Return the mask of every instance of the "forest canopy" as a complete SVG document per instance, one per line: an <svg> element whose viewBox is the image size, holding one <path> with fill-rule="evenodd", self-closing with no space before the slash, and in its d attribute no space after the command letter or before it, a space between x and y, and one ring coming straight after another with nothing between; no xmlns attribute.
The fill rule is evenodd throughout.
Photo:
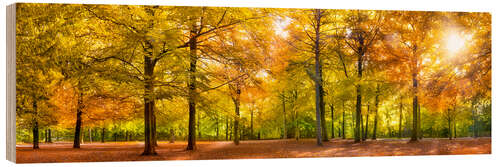
<svg viewBox="0 0 500 167"><path fill-rule="evenodd" d="M491 136L491 15L487 13L457 12L349 10L210 7L99 5L52 4L18 4L16 16L16 130L17 142L31 142L36 149L41 135L46 142L71 141L76 149L82 142L131 141L144 141L144 155L156 154L155 149L158 140L187 140L187 150L196 150L196 140L232 140L236 145L245 140L316 138L318 146L332 138L352 139L356 142L380 138L407 138L413 142L423 138Z"/></svg>

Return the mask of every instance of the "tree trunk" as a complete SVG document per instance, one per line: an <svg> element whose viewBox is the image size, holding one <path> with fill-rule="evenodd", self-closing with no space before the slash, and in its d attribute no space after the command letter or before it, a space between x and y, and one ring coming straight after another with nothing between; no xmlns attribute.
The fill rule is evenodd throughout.
<svg viewBox="0 0 500 167"><path fill-rule="evenodd" d="M282 100L283 116L283 139L287 139L287 135L286 120L286 106L285 95L283 91L282 96Z"/></svg>
<svg viewBox="0 0 500 167"><path fill-rule="evenodd" d="M75 132L74 139L73 148L80 148L81 130L81 126L82 122L81 118L83 106L83 94L80 89L80 93L78 98L77 107L76 121L75 128Z"/></svg>
<svg viewBox="0 0 500 167"><path fill-rule="evenodd" d="M234 125L233 127L234 131L233 136L234 134L233 141L235 145L239 145L239 138L240 140L239 133L239 127L240 111L240 97L241 91L238 87L236 91L236 96L233 100L235 107L235 112L236 116L234 120Z"/></svg>
<svg viewBox="0 0 500 167"><path fill-rule="evenodd" d="M216 140L219 140L219 115L216 115Z"/></svg>
<svg viewBox="0 0 500 167"><path fill-rule="evenodd" d="M451 119L449 114L448 117L448 134L449 140L452 140L451 123Z"/></svg>
<svg viewBox="0 0 500 167"><path fill-rule="evenodd" d="M51 143L52 143L52 137L51 134L52 136L51 132L52 134L51 129L48 129L48 142Z"/></svg>
<svg viewBox="0 0 500 167"><path fill-rule="evenodd" d="M412 76L413 88L412 92L413 98L413 126L412 130L411 139L410 141L418 141L418 123L419 125L418 118L418 86L417 73L418 75L417 62L418 62L416 54L416 45L413 49L413 53L412 68L413 66L412 72Z"/></svg>
<svg viewBox="0 0 500 167"><path fill-rule="evenodd" d="M471 104L472 117L473 125L472 132L473 130L473 137L476 138L478 137L477 128L477 120L476 111L474 107L475 107L475 100L473 100Z"/></svg>
<svg viewBox="0 0 500 167"><path fill-rule="evenodd" d="M196 31L196 25L193 25L191 32L191 37L189 42L190 54L189 56L190 60L189 76L188 89L189 97L188 95L189 117L188 142L187 150L195 150L196 148L196 129L195 125L196 121L196 101L197 97L196 86L197 59L198 59L197 54L197 38L195 37Z"/></svg>
<svg viewBox="0 0 500 167"><path fill-rule="evenodd" d="M365 141L364 135L363 131L364 133L364 127L363 123L364 123L363 119L363 115L361 112L360 119L360 128L361 126L360 133L361 141Z"/></svg>
<svg viewBox="0 0 500 167"><path fill-rule="evenodd" d="M156 128L156 115L154 111L152 115L152 128L153 134L152 132L153 140L153 144L155 147L158 146L157 137L158 139ZM156 109L155 106L154 100L153 102L153 111Z"/></svg>
<svg viewBox="0 0 500 167"><path fill-rule="evenodd" d="M89 132L89 143L92 143L92 134L91 127L88 128Z"/></svg>
<svg viewBox="0 0 500 167"><path fill-rule="evenodd" d="M105 141L105 129L106 128L102 127L101 136L101 143L104 143Z"/></svg>
<svg viewBox="0 0 500 167"><path fill-rule="evenodd" d="M315 83L316 101L315 107L316 109L316 134L317 144L318 146L322 146L322 116L321 118L322 113L324 113L323 90L322 82L322 76L320 54L320 32L321 20L323 12L319 9L316 9L314 13L315 17L315 39L314 43L315 43L314 49L315 55L315 72L314 79Z"/></svg>
<svg viewBox="0 0 500 167"><path fill-rule="evenodd" d="M37 117L37 103L35 100L33 103L33 109L35 116L33 118L33 127L32 131L33 135L33 149L39 149L39 129Z"/></svg>
<svg viewBox="0 0 500 167"><path fill-rule="evenodd" d="M334 108L333 104L330 104L331 116L331 138L334 139L335 137L335 132L334 121L335 123L334 118Z"/></svg>
<svg viewBox="0 0 500 167"><path fill-rule="evenodd" d="M342 111L343 109L342 114L342 139L343 139L347 138L345 136L345 103L346 102L342 101Z"/></svg>
<svg viewBox="0 0 500 167"><path fill-rule="evenodd" d="M253 124L254 118L254 112L253 108L249 111L251 112L251 116L250 129L250 138L253 139L254 139L254 128Z"/></svg>
<svg viewBox="0 0 500 167"><path fill-rule="evenodd" d="M402 96L400 99L399 115L399 122L398 137L401 138L402 136L402 123L403 113L402 109L403 107L402 100Z"/></svg>
<svg viewBox="0 0 500 167"><path fill-rule="evenodd" d="M375 108L374 125L372 137L372 140L376 140L377 136L376 133L377 135L378 114L378 107L379 99L380 87L377 83L377 86L375 100Z"/></svg>
<svg viewBox="0 0 500 167"><path fill-rule="evenodd" d="M170 143L174 143L175 141L175 133L173 128L171 129L170 130Z"/></svg>
<svg viewBox="0 0 500 167"><path fill-rule="evenodd" d="M226 126L225 130L226 130L225 136L225 140L228 141L229 135L229 120L227 115L226 117Z"/></svg>
<svg viewBox="0 0 500 167"><path fill-rule="evenodd" d="M423 132L421 128L422 123L421 120L421 112L420 108L421 110L421 106L422 105L418 104L418 128L417 126L418 131L418 135L419 139L422 139L423 137Z"/></svg>
<svg viewBox="0 0 500 167"><path fill-rule="evenodd" d="M366 114L365 129L363 138L365 141L368 137L368 131L369 117L370 111L370 107L368 104L367 114Z"/></svg>
<svg viewBox="0 0 500 167"><path fill-rule="evenodd" d="M144 77L145 83L144 88L145 92L144 97L144 125L145 123L144 130L145 140L144 151L141 155L156 155L155 147L154 142L155 133L154 124L153 120L154 120L154 92L153 77L154 67L156 63L150 56L144 55L144 69L145 79Z"/></svg>

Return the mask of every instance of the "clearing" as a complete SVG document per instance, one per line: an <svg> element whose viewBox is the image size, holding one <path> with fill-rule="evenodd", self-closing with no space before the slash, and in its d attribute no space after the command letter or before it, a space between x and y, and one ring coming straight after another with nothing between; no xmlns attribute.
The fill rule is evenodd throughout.
<svg viewBox="0 0 500 167"><path fill-rule="evenodd" d="M89 162L112 161L138 161L161 160L196 160L219 159L244 159L267 158L295 158L318 157L346 157L369 156L393 156L416 155L445 155L468 154L491 154L491 138L458 138L453 140L443 139L424 139L418 142L409 143L407 139L386 139L370 140L360 143L355 143L351 140L334 139L324 143L323 147L316 146L314 139L302 139L298 141L293 139L279 140L253 140L241 141L239 146L235 146L231 141L197 141L197 151L185 151L187 143L183 141L178 141L174 143L160 142L156 150L159 155L153 156L141 156L143 149L143 142L128 142L88 143L82 144L80 149L72 149L72 143L50 143L52 144L40 143L40 150L33 150L30 144L25 144L17 145L17 155L16 159L17 163L58 162Z"/></svg>

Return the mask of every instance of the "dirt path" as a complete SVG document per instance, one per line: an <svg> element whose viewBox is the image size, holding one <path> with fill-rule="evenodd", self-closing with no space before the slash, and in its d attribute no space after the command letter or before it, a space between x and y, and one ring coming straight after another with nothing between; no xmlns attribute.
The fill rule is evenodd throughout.
<svg viewBox="0 0 500 167"><path fill-rule="evenodd" d="M352 140L342 140L336 139L329 142L325 142L323 147L316 146L314 139L304 139L297 141L292 139L286 140L264 140L242 141L238 147L231 142L222 141L216 142L197 141L197 151L185 151L186 142L177 142L173 144L166 142L160 142L157 150L158 156L140 156L143 149L143 144L139 142L131 142L82 144L81 149L73 149L71 143L40 144L40 150L33 150L30 145L17 145L17 163L23 163L46 162L79 162L102 161L135 161L158 160L189 160L212 159L243 159L266 158L289 158L312 157L344 157L367 156L391 156L414 155L444 155L467 154L491 154L491 138L459 138L451 141L447 139L427 139L414 143L408 143L408 140L397 140L391 139L371 141L371 140L361 143L353 143Z"/></svg>

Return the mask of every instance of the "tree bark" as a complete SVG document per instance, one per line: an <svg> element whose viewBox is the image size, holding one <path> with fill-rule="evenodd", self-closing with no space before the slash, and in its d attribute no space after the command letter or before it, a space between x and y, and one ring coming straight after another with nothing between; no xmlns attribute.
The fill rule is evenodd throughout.
<svg viewBox="0 0 500 167"><path fill-rule="evenodd" d="M283 91L282 96L282 100L283 116L283 139L287 139L287 135L286 120L286 106L285 95Z"/></svg>
<svg viewBox="0 0 500 167"><path fill-rule="evenodd" d="M400 99L399 115L399 122L398 137L401 138L402 136L402 122L403 114L402 110L403 106L402 101L402 96Z"/></svg>
<svg viewBox="0 0 500 167"><path fill-rule="evenodd" d="M228 141L229 135L229 120L227 115L226 117L226 126L225 130L226 130L225 136L225 140Z"/></svg>
<svg viewBox="0 0 500 167"><path fill-rule="evenodd" d="M361 107L362 102L361 89L361 85L360 83L356 83L356 120L355 135L354 133L355 138L355 142L360 142L361 140L361 126L362 116ZM362 79L363 63L363 55L364 57L363 49L362 47L358 47L358 60L357 64L358 78L360 80ZM363 39L359 39L360 46L363 46L363 42L364 43Z"/></svg>
<svg viewBox="0 0 500 167"><path fill-rule="evenodd" d="M189 42L190 54L189 56L190 60L189 77L188 86L188 90L189 98L188 96L189 118L188 141L188 145L186 150L195 150L196 148L196 129L195 125L196 121L196 98L197 100L196 83L197 61L198 60L197 53L197 39L195 33L196 35L196 25L193 25L191 32L191 37Z"/></svg>
<svg viewBox="0 0 500 167"><path fill-rule="evenodd" d="M375 108L374 125L372 137L372 140L376 140L377 136L377 132L378 116L378 107L379 99L380 87L377 83L377 86L375 100Z"/></svg>
<svg viewBox="0 0 500 167"><path fill-rule="evenodd" d="M37 112L37 101L33 101L33 109L35 116L33 118L33 127L32 131L33 135L33 149L39 149L39 127L37 117L38 113Z"/></svg>
<svg viewBox="0 0 500 167"><path fill-rule="evenodd" d="M419 125L418 118L418 82L417 78L418 70L417 64L418 66L418 58L416 54L417 47L415 46L414 45L413 52L413 58L411 64L412 62L412 76L413 88L412 92L413 98L413 126L412 130L411 139L410 141L418 141L418 123Z"/></svg>
<svg viewBox="0 0 500 167"><path fill-rule="evenodd" d="M51 143L52 143L52 133L50 127L48 130L48 142Z"/></svg>
<svg viewBox="0 0 500 167"><path fill-rule="evenodd" d="M254 112L253 108L249 111L251 112L251 116L250 129L250 138L253 139L254 139L254 128L253 124L254 118Z"/></svg>
<svg viewBox="0 0 500 167"><path fill-rule="evenodd" d="M144 65L145 83L144 88L145 92L144 99L144 124L145 124L144 128L145 142L144 151L141 155L156 155L155 147L154 142L154 121L153 123L154 117L154 92L153 79L154 67L156 63L150 56L146 55L144 57Z"/></svg>
<svg viewBox="0 0 500 167"><path fill-rule="evenodd" d="M82 122L81 117L83 110L82 112L83 106L83 94L80 89L80 91L77 104L77 112L76 117L75 132L74 139L73 148L80 148L81 130L81 126Z"/></svg>
<svg viewBox="0 0 500 167"><path fill-rule="evenodd" d="M102 127L101 134L101 143L104 143L105 141L105 129L106 128Z"/></svg>
<svg viewBox="0 0 500 167"><path fill-rule="evenodd" d="M366 140L368 137L368 131L369 119L370 109L370 105L368 105L366 117L365 126L363 139Z"/></svg>
<svg viewBox="0 0 500 167"><path fill-rule="evenodd" d="M347 138L345 136L345 103L346 102L342 101L342 111L343 109L342 114L342 139L343 139Z"/></svg>
<svg viewBox="0 0 500 167"><path fill-rule="evenodd" d="M364 132L364 127L363 123L364 123L363 119L363 115L361 112L360 121L360 128L361 126L360 133L361 141L365 141Z"/></svg>
<svg viewBox="0 0 500 167"><path fill-rule="evenodd" d="M333 104L330 104L331 116L331 138L334 139L335 137L335 132L334 121L335 123L334 118L334 108Z"/></svg>
<svg viewBox="0 0 500 167"><path fill-rule="evenodd" d="M234 120L234 124L233 129L234 131L233 136L234 134L233 141L235 145L239 145L239 138L240 140L239 133L239 127L240 111L240 97L241 91L238 87L236 91L236 96L233 100L235 107L235 112L236 116Z"/></svg>
<svg viewBox="0 0 500 167"><path fill-rule="evenodd" d="M323 12L319 9L315 9L314 15L316 24L315 25L315 39L314 43L315 63L315 73L314 77L316 94L316 134L317 144L318 146L322 146L322 119L321 115L324 113L323 90L322 81L322 77L320 53L320 33L321 19L323 15Z"/></svg>

